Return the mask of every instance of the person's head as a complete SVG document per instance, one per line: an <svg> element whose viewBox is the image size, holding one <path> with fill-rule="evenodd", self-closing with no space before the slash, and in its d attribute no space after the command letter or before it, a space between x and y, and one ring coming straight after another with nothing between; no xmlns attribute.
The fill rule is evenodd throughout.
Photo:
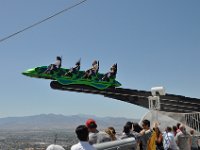
<svg viewBox="0 0 200 150"><path fill-rule="evenodd" d="M161 132L159 128L160 127L156 127L154 128L157 135L158 137L161 133Z"/></svg>
<svg viewBox="0 0 200 150"><path fill-rule="evenodd" d="M105 132L110 136L111 140L116 140L115 133L116 135L115 129L112 127L107 127L109 128L105 129Z"/></svg>
<svg viewBox="0 0 200 150"><path fill-rule="evenodd" d="M108 128L112 133L113 134L115 135L116 133L115 129L113 128L115 127L108 127Z"/></svg>
<svg viewBox="0 0 200 150"><path fill-rule="evenodd" d="M129 126L129 127L131 131L133 127L133 123L129 121L128 122L127 121L125 125Z"/></svg>
<svg viewBox="0 0 200 150"><path fill-rule="evenodd" d="M94 122L96 121L92 119L88 119L86 122L86 125L90 133L91 132L92 132L96 130L97 126L96 122Z"/></svg>
<svg viewBox="0 0 200 150"><path fill-rule="evenodd" d="M126 124L123 129L123 131L125 134L129 134L131 130L129 125Z"/></svg>
<svg viewBox="0 0 200 150"><path fill-rule="evenodd" d="M80 59L78 62L77 61L75 65L77 66L80 66L81 62Z"/></svg>
<svg viewBox="0 0 200 150"><path fill-rule="evenodd" d="M88 141L89 132L87 127L84 125L79 125L76 129L75 131L77 136L80 141Z"/></svg>
<svg viewBox="0 0 200 150"><path fill-rule="evenodd" d="M59 56L56 57L57 60L61 61L62 58Z"/></svg>
<svg viewBox="0 0 200 150"><path fill-rule="evenodd" d="M133 123L133 131L137 132L138 134L142 129L142 127L137 123Z"/></svg>
<svg viewBox="0 0 200 150"><path fill-rule="evenodd" d="M150 121L146 119L142 121L142 125L143 129L149 129L150 127Z"/></svg>
<svg viewBox="0 0 200 150"><path fill-rule="evenodd" d="M116 72L117 70L117 64L113 64L110 69L112 72Z"/></svg>
<svg viewBox="0 0 200 150"><path fill-rule="evenodd" d="M192 128L190 131L191 136L192 135L194 135L194 130Z"/></svg>
<svg viewBox="0 0 200 150"><path fill-rule="evenodd" d="M50 144L52 145L50 145L45 149L48 150L65 150L62 146L58 145Z"/></svg>
<svg viewBox="0 0 200 150"><path fill-rule="evenodd" d="M174 133L175 132L177 131L177 126L173 126L172 128Z"/></svg>
<svg viewBox="0 0 200 150"><path fill-rule="evenodd" d="M177 129L179 129L181 124L179 123L177 123L176 127L177 125Z"/></svg>
<svg viewBox="0 0 200 150"><path fill-rule="evenodd" d="M95 59L94 62L93 61L92 66L96 65L98 63Z"/></svg>
<svg viewBox="0 0 200 150"><path fill-rule="evenodd" d="M172 130L172 128L168 126L166 128L166 132L171 132Z"/></svg>
<svg viewBox="0 0 200 150"><path fill-rule="evenodd" d="M182 131L180 132L185 132L186 130L185 126L182 124L179 126L179 129Z"/></svg>

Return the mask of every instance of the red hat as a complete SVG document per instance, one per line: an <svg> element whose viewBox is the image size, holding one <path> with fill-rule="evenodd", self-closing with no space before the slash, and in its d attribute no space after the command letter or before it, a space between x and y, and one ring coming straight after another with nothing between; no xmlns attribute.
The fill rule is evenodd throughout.
<svg viewBox="0 0 200 150"><path fill-rule="evenodd" d="M89 128L97 128L97 124L96 124L95 120L91 119L88 119L86 122L86 126Z"/></svg>

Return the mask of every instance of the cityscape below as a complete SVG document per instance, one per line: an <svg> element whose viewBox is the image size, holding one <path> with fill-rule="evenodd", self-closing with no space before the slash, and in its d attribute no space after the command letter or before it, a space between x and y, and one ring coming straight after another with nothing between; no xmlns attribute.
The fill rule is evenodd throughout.
<svg viewBox="0 0 200 150"><path fill-rule="evenodd" d="M76 115L68 116L53 114L43 114L39 115L22 117L16 117L0 118L0 149L3 150L44 150L51 144L56 144L61 145L67 150L69 150L72 145L78 142L74 131L77 126L81 124L85 124L85 122L88 118L92 118L96 120L100 130L103 130L109 126L113 126L119 134L121 133L124 125L127 121L131 121L138 122L138 119L133 119L118 117L100 117L89 115Z"/></svg>

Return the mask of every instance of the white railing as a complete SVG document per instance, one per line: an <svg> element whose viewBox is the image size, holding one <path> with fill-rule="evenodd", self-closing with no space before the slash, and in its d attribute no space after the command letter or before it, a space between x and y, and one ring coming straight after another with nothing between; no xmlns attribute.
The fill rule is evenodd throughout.
<svg viewBox="0 0 200 150"><path fill-rule="evenodd" d="M185 118L186 124L187 125L192 128L196 130L198 132L200 132L200 113L198 112L196 113L191 113L185 114Z"/></svg>
<svg viewBox="0 0 200 150"><path fill-rule="evenodd" d="M136 144L135 138L126 138L128 139L119 140L108 142L98 144L92 145L98 150L128 150L135 149L133 148L137 145Z"/></svg>

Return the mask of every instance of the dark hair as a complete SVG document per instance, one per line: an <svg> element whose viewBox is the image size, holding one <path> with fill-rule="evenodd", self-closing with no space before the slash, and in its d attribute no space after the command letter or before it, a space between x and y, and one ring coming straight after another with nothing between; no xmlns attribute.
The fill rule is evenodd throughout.
<svg viewBox="0 0 200 150"><path fill-rule="evenodd" d="M56 59L60 61L60 65L58 66L60 69L62 62L62 58L59 56L57 56Z"/></svg>
<svg viewBox="0 0 200 150"><path fill-rule="evenodd" d="M150 121L146 119L142 121L143 124L148 126L149 128L150 126Z"/></svg>
<svg viewBox="0 0 200 150"><path fill-rule="evenodd" d="M132 130L132 127L133 123L129 121L128 122L127 121L125 125L129 126L130 130Z"/></svg>
<svg viewBox="0 0 200 150"><path fill-rule="evenodd" d="M172 126L173 131L176 132L177 130L177 126Z"/></svg>
<svg viewBox="0 0 200 150"><path fill-rule="evenodd" d="M179 123L177 123L176 127L177 125L177 128L178 130L181 124Z"/></svg>
<svg viewBox="0 0 200 150"><path fill-rule="evenodd" d="M194 134L194 130L192 128L190 131L191 136L192 135Z"/></svg>
<svg viewBox="0 0 200 150"><path fill-rule="evenodd" d="M166 132L171 132L172 130L172 128L168 126L167 128L166 126Z"/></svg>
<svg viewBox="0 0 200 150"><path fill-rule="evenodd" d="M133 123L133 131L137 132L138 134L142 129L142 127L137 123Z"/></svg>
<svg viewBox="0 0 200 150"><path fill-rule="evenodd" d="M79 140L82 141L88 141L89 132L87 127L84 125L79 125L76 129L75 131Z"/></svg>
<svg viewBox="0 0 200 150"><path fill-rule="evenodd" d="M155 131L158 138L160 134L162 134L159 128L160 127L155 127L154 130L155 128L154 132ZM156 129L157 129L157 130L156 131Z"/></svg>
<svg viewBox="0 0 200 150"><path fill-rule="evenodd" d="M124 133L129 134L130 132L130 126L129 125L125 125L123 131Z"/></svg>
<svg viewBox="0 0 200 150"><path fill-rule="evenodd" d="M61 61L63 59L59 56L57 56L56 59Z"/></svg>

